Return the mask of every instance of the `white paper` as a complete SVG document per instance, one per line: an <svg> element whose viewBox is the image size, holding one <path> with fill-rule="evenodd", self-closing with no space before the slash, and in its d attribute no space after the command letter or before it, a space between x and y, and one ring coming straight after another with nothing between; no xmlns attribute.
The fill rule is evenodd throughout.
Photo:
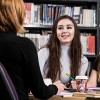
<svg viewBox="0 0 100 100"><path fill-rule="evenodd" d="M90 90L95 90L93 91L97 90L95 91L100 91L100 87L91 87L87 89Z"/></svg>
<svg viewBox="0 0 100 100"><path fill-rule="evenodd" d="M62 93L56 95L60 96L67 97L72 97L73 96L73 92L61 92Z"/></svg>

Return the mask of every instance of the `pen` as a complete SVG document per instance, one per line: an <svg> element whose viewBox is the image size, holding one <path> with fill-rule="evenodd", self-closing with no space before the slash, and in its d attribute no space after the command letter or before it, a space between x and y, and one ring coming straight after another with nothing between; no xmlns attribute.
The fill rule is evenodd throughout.
<svg viewBox="0 0 100 100"><path fill-rule="evenodd" d="M65 74L69 77L70 77L71 80L74 81L76 80L67 73Z"/></svg>

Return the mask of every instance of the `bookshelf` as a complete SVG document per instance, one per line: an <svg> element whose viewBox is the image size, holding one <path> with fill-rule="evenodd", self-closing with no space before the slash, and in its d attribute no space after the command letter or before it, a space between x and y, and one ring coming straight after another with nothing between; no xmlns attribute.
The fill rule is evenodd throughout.
<svg viewBox="0 0 100 100"><path fill-rule="evenodd" d="M25 3L34 3L36 5L42 5L42 13L44 8L43 7L44 3L45 5L47 4L54 5L58 5L62 6L62 5L70 7L69 6L72 8L75 7L81 7L82 9L95 10L95 13L91 16L89 16L85 22L86 22L91 19L95 16L94 20L92 21L96 21L94 23L87 25L87 23L86 23L83 25L78 25L81 33L91 33L94 37L95 35L95 54L85 54L90 61L93 62L96 57L98 56L100 51L99 52L100 34L99 36L100 30L100 18L99 20L100 12L100 0L24 0ZM29 24L31 25L27 24L29 25L26 24L24 27L30 32L28 33L34 33L34 31L38 30L38 32L35 32L37 35L40 31L40 35L44 30L47 31L45 30L49 31L51 30L52 24L51 25L41 24L42 25L36 24Z"/></svg>

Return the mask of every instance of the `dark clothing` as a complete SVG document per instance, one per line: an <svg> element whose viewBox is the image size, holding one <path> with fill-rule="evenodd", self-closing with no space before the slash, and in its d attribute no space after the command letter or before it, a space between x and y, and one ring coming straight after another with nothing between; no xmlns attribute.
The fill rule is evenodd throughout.
<svg viewBox="0 0 100 100"><path fill-rule="evenodd" d="M1 61L10 75L11 78L15 86L19 96L20 100L24 100L28 99L28 89L31 90L34 96L41 99L46 99L56 94L58 89L57 88L55 85L46 86L43 81L39 66L38 60L37 53L36 49L32 41L27 38L23 37L20 37L16 35L17 34L12 32L8 31L10 32L4 32L6 33L0 32L0 63ZM1 89L0 91L1 93Z"/></svg>
<svg viewBox="0 0 100 100"><path fill-rule="evenodd" d="M92 69L98 72L98 66L100 63L100 54L95 60L93 66L93 68ZM97 82L97 87L100 87L100 82Z"/></svg>
<svg viewBox="0 0 100 100"><path fill-rule="evenodd" d="M98 69L97 70L98 66L98 65L100 62L100 56L98 56L95 60L93 66L92 70L93 69L97 71Z"/></svg>

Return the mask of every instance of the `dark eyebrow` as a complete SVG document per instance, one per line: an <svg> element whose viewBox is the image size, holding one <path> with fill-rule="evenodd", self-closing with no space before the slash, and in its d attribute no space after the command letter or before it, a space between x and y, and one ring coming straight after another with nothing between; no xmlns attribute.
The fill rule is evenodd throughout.
<svg viewBox="0 0 100 100"><path fill-rule="evenodd" d="M74 26L70 24L67 24L69 25L65 25L68 26ZM64 25L60 25L58 27L62 26Z"/></svg>
<svg viewBox="0 0 100 100"><path fill-rule="evenodd" d="M62 26L64 25L60 25L57 27Z"/></svg>
<svg viewBox="0 0 100 100"><path fill-rule="evenodd" d="M66 26L74 26L70 24L69 24Z"/></svg>

